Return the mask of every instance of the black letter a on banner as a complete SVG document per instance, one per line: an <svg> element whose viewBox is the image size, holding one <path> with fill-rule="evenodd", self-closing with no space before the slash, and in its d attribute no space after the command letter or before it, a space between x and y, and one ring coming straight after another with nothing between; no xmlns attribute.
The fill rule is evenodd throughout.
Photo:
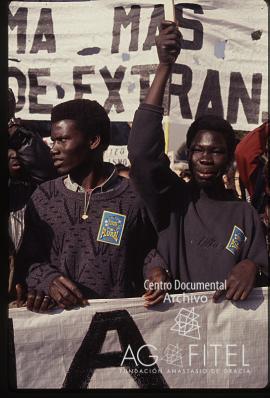
<svg viewBox="0 0 270 398"><path fill-rule="evenodd" d="M136 357L138 351L145 343L137 326L129 313L125 310L118 310L109 312L96 313L93 318L88 331L80 347L74 357L63 384L63 389L86 389L90 381L95 370L99 368L120 367L124 355L129 345ZM157 365L153 363L153 359L147 345L140 353L140 360L137 367L132 359L126 359L123 364L127 369L136 382L139 388L169 388L161 373L159 373L159 369ZM108 330L117 330L122 351L114 352L100 353ZM122 377L119 371L119 379ZM136 369L136 373L132 371ZM146 373L145 369L149 370Z"/></svg>

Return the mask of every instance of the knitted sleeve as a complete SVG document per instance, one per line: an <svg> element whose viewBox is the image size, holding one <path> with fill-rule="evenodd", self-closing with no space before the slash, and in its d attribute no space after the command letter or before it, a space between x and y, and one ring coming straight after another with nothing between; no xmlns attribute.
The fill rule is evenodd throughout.
<svg viewBox="0 0 270 398"><path fill-rule="evenodd" d="M50 256L53 238L53 232L48 224L40 218L35 205L36 202L42 202L42 197L38 188L32 196L27 206L25 214L25 228L23 240L17 258L17 265L19 277L19 281L25 281L29 290L43 291L46 295L53 279L61 274L57 267L57 264L51 264Z"/></svg>
<svg viewBox="0 0 270 398"><path fill-rule="evenodd" d="M148 254L145 259L143 269L144 279L147 279L147 277L151 269L152 269L155 267L160 267L164 269L169 276L169 271L167 265L164 260L156 249L154 247Z"/></svg>

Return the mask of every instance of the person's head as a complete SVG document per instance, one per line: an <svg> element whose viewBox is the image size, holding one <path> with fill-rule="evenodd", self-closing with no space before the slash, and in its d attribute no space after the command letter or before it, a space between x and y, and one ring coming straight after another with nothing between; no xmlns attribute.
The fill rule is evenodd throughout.
<svg viewBox="0 0 270 398"><path fill-rule="evenodd" d="M14 94L12 90L12 89L9 88L8 91L8 121L14 117L15 113L16 103Z"/></svg>
<svg viewBox="0 0 270 398"><path fill-rule="evenodd" d="M18 178L22 175L23 169L22 171L22 166L17 155L17 152L13 149L8 149L8 162L9 174L11 178Z"/></svg>
<svg viewBox="0 0 270 398"><path fill-rule="evenodd" d="M102 160L103 153L107 148L110 142L110 120L105 110L98 102L85 99L76 99L59 104L52 109L51 116L52 127L51 128L51 138L53 142L51 150L55 166L61 175L67 174L73 170L90 165Z"/></svg>
<svg viewBox="0 0 270 398"><path fill-rule="evenodd" d="M189 168L191 172L193 180L201 187L210 187L222 182L222 177L233 160L235 147L235 137L234 132L230 124L222 118L214 115L207 115L199 118L194 121L189 128L187 134L186 141L188 153Z"/></svg>

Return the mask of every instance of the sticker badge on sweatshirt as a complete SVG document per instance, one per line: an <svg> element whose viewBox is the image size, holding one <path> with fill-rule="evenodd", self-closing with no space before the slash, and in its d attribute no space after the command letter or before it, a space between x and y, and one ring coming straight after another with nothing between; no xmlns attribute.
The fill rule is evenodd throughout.
<svg viewBox="0 0 270 398"><path fill-rule="evenodd" d="M244 233L240 228L235 225L232 232L230 239L226 247L226 249L232 253L234 255L236 255L240 250L243 244L247 239L247 238Z"/></svg>
<svg viewBox="0 0 270 398"><path fill-rule="evenodd" d="M121 214L108 211L104 210L103 213L101 222L98 234L97 240L101 242L119 246L121 241L122 235L124 228L126 216Z"/></svg>

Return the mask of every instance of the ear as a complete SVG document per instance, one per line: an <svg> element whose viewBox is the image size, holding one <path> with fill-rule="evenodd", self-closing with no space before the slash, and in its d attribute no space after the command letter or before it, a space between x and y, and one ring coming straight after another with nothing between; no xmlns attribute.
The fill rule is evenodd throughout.
<svg viewBox="0 0 270 398"><path fill-rule="evenodd" d="M92 137L89 141L89 143L90 149L94 150L94 149L98 148L101 142L101 137L99 136L96 136Z"/></svg>

